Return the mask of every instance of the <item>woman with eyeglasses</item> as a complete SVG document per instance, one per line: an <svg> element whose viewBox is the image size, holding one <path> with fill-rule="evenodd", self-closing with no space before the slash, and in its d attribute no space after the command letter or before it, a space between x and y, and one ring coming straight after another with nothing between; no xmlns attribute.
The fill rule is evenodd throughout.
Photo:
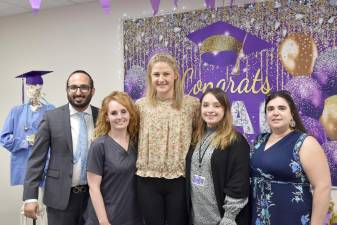
<svg viewBox="0 0 337 225"><path fill-rule="evenodd" d="M141 225L142 223L138 205L136 199L135 179L136 163L136 150L138 134L138 117L137 110L131 99L126 93L116 91L104 98L96 123L95 134L96 139L92 143L89 152L88 158L87 175L89 188L90 198L85 215L85 225Z"/></svg>
<svg viewBox="0 0 337 225"><path fill-rule="evenodd" d="M265 109L267 122L272 132L259 135L252 149L251 156L251 194L252 216L252 225L283 225L287 224L296 225L322 225L326 216L328 209L330 197L331 182L329 169L327 160L323 150L315 138L307 135L293 100L288 92L284 91L279 91L273 93L266 98Z"/></svg>
<svg viewBox="0 0 337 225"><path fill-rule="evenodd" d="M194 140L186 158L186 174L187 186L188 206L190 218L190 224L197 225L245 225L249 224L249 210L247 206L249 191L249 145L244 137L240 133L236 132L232 124L232 119L230 101L223 90L218 88L207 90L201 100L201 106L199 110L201 111L201 116L194 134Z"/></svg>

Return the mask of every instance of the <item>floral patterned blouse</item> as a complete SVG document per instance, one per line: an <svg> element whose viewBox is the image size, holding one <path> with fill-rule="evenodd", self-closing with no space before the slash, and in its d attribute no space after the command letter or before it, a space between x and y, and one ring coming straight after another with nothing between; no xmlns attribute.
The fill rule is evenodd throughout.
<svg viewBox="0 0 337 225"><path fill-rule="evenodd" d="M185 157L190 145L191 141L193 125L196 118L196 113L200 110L199 107L200 104L197 98L190 96L184 96L182 106L179 111L171 106L172 101L157 101L157 105L153 106L148 102L146 98L142 98L136 102L140 113L140 124L138 148L137 175L144 177L151 177L173 179L181 176L185 176Z"/></svg>
<svg viewBox="0 0 337 225"><path fill-rule="evenodd" d="M300 161L299 152L303 142L307 135L296 131L293 131L284 137L265 151L265 145L271 134L263 134L258 137L257 141L253 147L251 155L251 195L252 217L252 225L309 225L312 206L312 195L310 189L310 183L303 169Z"/></svg>

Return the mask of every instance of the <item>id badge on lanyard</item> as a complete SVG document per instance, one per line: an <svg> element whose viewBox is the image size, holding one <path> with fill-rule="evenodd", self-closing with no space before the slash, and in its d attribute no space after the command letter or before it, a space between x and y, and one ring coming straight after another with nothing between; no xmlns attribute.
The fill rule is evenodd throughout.
<svg viewBox="0 0 337 225"><path fill-rule="evenodd" d="M193 175L192 180L192 184L198 186L205 186L206 181L205 177L197 175Z"/></svg>

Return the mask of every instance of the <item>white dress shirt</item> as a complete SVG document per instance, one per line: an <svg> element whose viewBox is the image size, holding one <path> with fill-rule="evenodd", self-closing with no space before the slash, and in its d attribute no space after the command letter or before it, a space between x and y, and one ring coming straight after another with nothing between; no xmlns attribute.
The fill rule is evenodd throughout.
<svg viewBox="0 0 337 225"><path fill-rule="evenodd" d="M76 147L78 142L80 118L79 119L78 111L75 110L71 104L69 104L70 118L71 132L72 136L73 150L73 156L75 153L77 148ZM91 107L90 108L90 104L84 112L85 114L85 119L87 127L88 133L88 147L87 152L88 154L89 147L93 138L94 124ZM81 160L80 160L75 164L73 166L72 187L80 185L85 185L80 183L81 165Z"/></svg>

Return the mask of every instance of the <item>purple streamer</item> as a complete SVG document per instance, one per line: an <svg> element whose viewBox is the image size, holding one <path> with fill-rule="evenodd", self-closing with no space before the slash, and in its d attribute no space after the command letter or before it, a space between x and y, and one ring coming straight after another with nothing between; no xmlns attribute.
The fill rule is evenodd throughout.
<svg viewBox="0 0 337 225"><path fill-rule="evenodd" d="M205 0L206 7L210 9L214 9L215 7L215 0Z"/></svg>
<svg viewBox="0 0 337 225"><path fill-rule="evenodd" d="M173 0L174 6L177 7L177 4L178 0Z"/></svg>
<svg viewBox="0 0 337 225"><path fill-rule="evenodd" d="M29 0L30 4L32 8L33 12L34 13L38 12L40 9L41 4L41 0Z"/></svg>
<svg viewBox="0 0 337 225"><path fill-rule="evenodd" d="M100 0L102 9L107 13L109 13L111 8L110 4L110 0Z"/></svg>
<svg viewBox="0 0 337 225"><path fill-rule="evenodd" d="M230 3L230 7L234 6L233 5L234 0L231 0Z"/></svg>
<svg viewBox="0 0 337 225"><path fill-rule="evenodd" d="M151 3L153 11L153 15L156 15L158 13L160 2L160 0L151 0Z"/></svg>

